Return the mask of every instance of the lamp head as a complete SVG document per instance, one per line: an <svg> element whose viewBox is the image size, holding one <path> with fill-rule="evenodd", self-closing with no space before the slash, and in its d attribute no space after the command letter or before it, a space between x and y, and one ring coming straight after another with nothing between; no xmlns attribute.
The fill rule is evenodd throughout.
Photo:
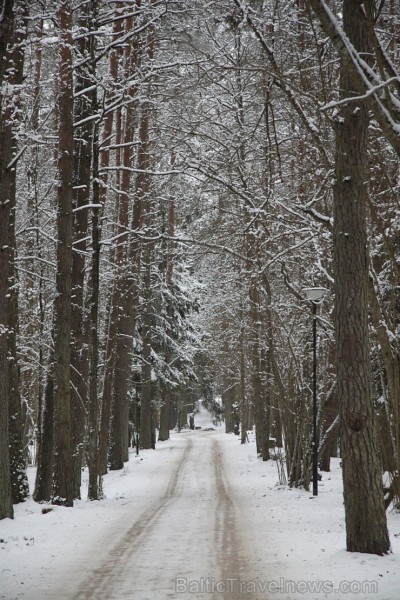
<svg viewBox="0 0 400 600"><path fill-rule="evenodd" d="M303 294L305 295L306 299L316 304L320 303L328 292L327 288L321 287L310 287L306 288L303 288Z"/></svg>

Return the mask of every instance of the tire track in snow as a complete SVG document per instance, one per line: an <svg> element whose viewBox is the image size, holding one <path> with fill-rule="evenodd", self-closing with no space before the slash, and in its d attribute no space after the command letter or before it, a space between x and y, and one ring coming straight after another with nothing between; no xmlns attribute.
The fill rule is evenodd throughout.
<svg viewBox="0 0 400 600"><path fill-rule="evenodd" d="M182 471L188 461L192 447L192 440L188 437L182 456L162 498L153 504L141 514L138 517L119 541L114 546L100 566L92 571L89 579L83 582L79 591L73 596L73 600L94 600L107 599L111 597L128 562L133 562L134 553L140 552L142 536L149 536L157 524L159 518L166 506L176 494L180 481Z"/></svg>
<svg viewBox="0 0 400 600"><path fill-rule="evenodd" d="M216 589L212 596L212 600L220 600L224 598L231 600L267 600L266 596L257 592L249 591L256 582L247 569L249 565L249 558L245 555L248 548L245 544L244 533L238 526L241 522L241 515L235 503L229 485L229 481L224 469L223 456L219 442L213 438L213 445L212 452L218 500L215 509L214 536L220 574L221 590Z"/></svg>
<svg viewBox="0 0 400 600"><path fill-rule="evenodd" d="M238 553L239 544L237 539L235 525L235 507L226 486L220 447L217 441L213 439L213 445L212 452L218 501L215 510L215 543L220 559L220 563L221 581L224 582L230 579L239 579L240 573L240 563ZM215 598L221 597L219 593Z"/></svg>

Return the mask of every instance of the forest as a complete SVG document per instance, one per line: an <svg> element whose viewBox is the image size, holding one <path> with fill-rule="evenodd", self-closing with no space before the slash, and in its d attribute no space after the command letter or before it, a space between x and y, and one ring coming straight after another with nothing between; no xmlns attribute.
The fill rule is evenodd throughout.
<svg viewBox="0 0 400 600"><path fill-rule="evenodd" d="M102 479L108 470L122 470L132 446L149 450L168 438L170 430L185 428L200 399L246 445L248 430L255 429L259 460L279 460L282 484L309 489L312 482L313 416L317 430L319 471L330 471L330 457L342 457L347 550L383 554L389 551L386 509L400 506L400 6L398 0L37 0L1 0L0 27L0 519L13 517L13 506L31 495L36 501L71 506L80 497L82 466L89 468L89 499L102 499ZM328 292L317 307L305 298L305 288L324 287ZM318 360L317 413L313 412L313 355ZM37 465L35 489L29 489L26 472L29 465Z"/></svg>

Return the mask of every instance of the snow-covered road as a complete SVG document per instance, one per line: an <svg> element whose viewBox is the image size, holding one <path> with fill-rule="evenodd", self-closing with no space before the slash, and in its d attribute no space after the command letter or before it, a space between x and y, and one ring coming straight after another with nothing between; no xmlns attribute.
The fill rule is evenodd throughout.
<svg viewBox="0 0 400 600"><path fill-rule="evenodd" d="M191 431L177 435L156 450L143 452L139 458L133 455L123 471L109 474L105 483L107 500L97 503L78 501L73 509L57 507L45 515L40 514L41 507L31 501L19 507L16 521L3 523L12 535L5 537L0 555L0 599L13 600L154 600L207 598L213 600L224 597L230 600L266 598L245 587L267 573L262 571L259 557L252 556L252 546L245 519L247 511L246 498L232 492L230 486L235 473L226 474L232 459L221 433L213 431Z"/></svg>
<svg viewBox="0 0 400 600"><path fill-rule="evenodd" d="M241 600L398 600L400 581L400 514L394 511L387 512L394 553L384 557L346 552L340 460L333 459L331 473L324 473L317 498L302 490L278 484L276 461L261 462L257 459L253 435L249 435L249 444L241 445L238 437L217 431L203 431L172 433L170 440L157 444L156 450L141 451L139 458L133 454L122 471L110 472L104 479L105 498L100 502L76 501L74 508L54 507L43 515L41 506L30 500L15 507L15 520L0 520L0 600L163 600L174 599ZM30 469L30 480L34 480L34 469Z"/></svg>
<svg viewBox="0 0 400 600"><path fill-rule="evenodd" d="M153 496L146 509L138 514L133 507L123 515L121 520L101 542L102 547L107 549L106 556L98 556L93 552L91 561L67 575L66 580L57 592L57 598L71 598L78 600L121 600L127 598L138 600L165 600L169 598L196 599L206 596L211 599L221 598L223 591L233 600L244 598L256 598L255 595L241 593L239 589L241 582L250 580L253 574L243 572L244 565L249 563L242 558L243 551L247 556L249 544L243 544L243 531L240 526L240 513L231 496L224 470L223 454L212 432L200 432L196 434L181 434L184 445L176 464L169 474L169 480L166 487ZM70 588L66 595L66 581Z"/></svg>

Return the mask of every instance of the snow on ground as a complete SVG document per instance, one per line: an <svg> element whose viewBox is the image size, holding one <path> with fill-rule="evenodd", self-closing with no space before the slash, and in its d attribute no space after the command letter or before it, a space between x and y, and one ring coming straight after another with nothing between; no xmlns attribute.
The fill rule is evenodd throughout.
<svg viewBox="0 0 400 600"><path fill-rule="evenodd" d="M388 512L388 518L393 553L384 557L345 552L344 515L339 461L334 459L332 473L324 473L320 484L318 497L314 498L308 492L279 485L276 461L264 463L257 459L253 440L242 446L236 436L224 434L221 429L208 432L197 431L171 434L171 440L157 444L156 450L141 451L140 456L132 455L124 470L110 473L104 478L105 498L102 502L77 501L74 508L54 507L48 514L42 514L42 507L31 500L15 507L15 520L0 520L0 600L38 600L42 598L53 598L52 593L77 561L85 563L95 547L99 557L109 549L102 546L101 541L112 535L120 535L127 526L127 517L145 510L155 497L162 496L175 470L188 436L216 436L223 466L227 489L235 504L243 545L241 556L250 562L248 572L257 575L243 585L256 586L259 600L321 600L327 598L355 600L398 600L400 593L400 514ZM215 427L208 413L203 410L195 418L195 426ZM171 540L160 540L160 545L167 544L173 552L170 542L179 543L179 537L171 536ZM155 555L153 565L160 564ZM31 482L35 471L30 469ZM220 598L230 598L228 592Z"/></svg>
<svg viewBox="0 0 400 600"><path fill-rule="evenodd" d="M198 407L198 412L194 413L194 423L195 427L200 427L204 430L221 428L221 425L217 425L215 419L205 407L200 403Z"/></svg>
<svg viewBox="0 0 400 600"><path fill-rule="evenodd" d="M84 499L75 501L73 508L54 506L52 511L42 515L42 509L49 506L35 503L31 498L25 503L15 506L14 520L0 520L0 599L9 600L25 599L32 600L41 597L39 593L45 582L49 589L55 587L69 563L73 564L77 557L82 557L93 548L94 541L101 540L108 530L115 530L115 534L126 522L125 518L134 503L135 511L140 512L146 508L153 497L162 493L170 478L171 472L175 467L183 442L177 434L174 439L158 444L156 451L141 451L138 458L133 451L123 470L111 472L104 478L104 487L105 499L99 502L91 502ZM87 471L83 475L82 498L86 497L87 483ZM29 474L31 489L33 489L35 469L31 468ZM105 551L99 544L98 553Z"/></svg>
<svg viewBox="0 0 400 600"><path fill-rule="evenodd" d="M232 494L245 513L246 527L262 563L264 573L269 573L268 580L260 572L260 581L265 583L268 598L318 600L327 598L353 600L398 600L400 596L400 514L389 510L387 516L393 553L383 557L357 553L350 553L345 550L345 529L341 471L339 459L332 459L332 471L324 474L319 486L319 495L315 497L303 490L279 485L276 461L263 462L257 459L254 441L242 446L234 437L219 433L217 438L223 438L227 465L226 470ZM277 592L278 585L281 591Z"/></svg>

